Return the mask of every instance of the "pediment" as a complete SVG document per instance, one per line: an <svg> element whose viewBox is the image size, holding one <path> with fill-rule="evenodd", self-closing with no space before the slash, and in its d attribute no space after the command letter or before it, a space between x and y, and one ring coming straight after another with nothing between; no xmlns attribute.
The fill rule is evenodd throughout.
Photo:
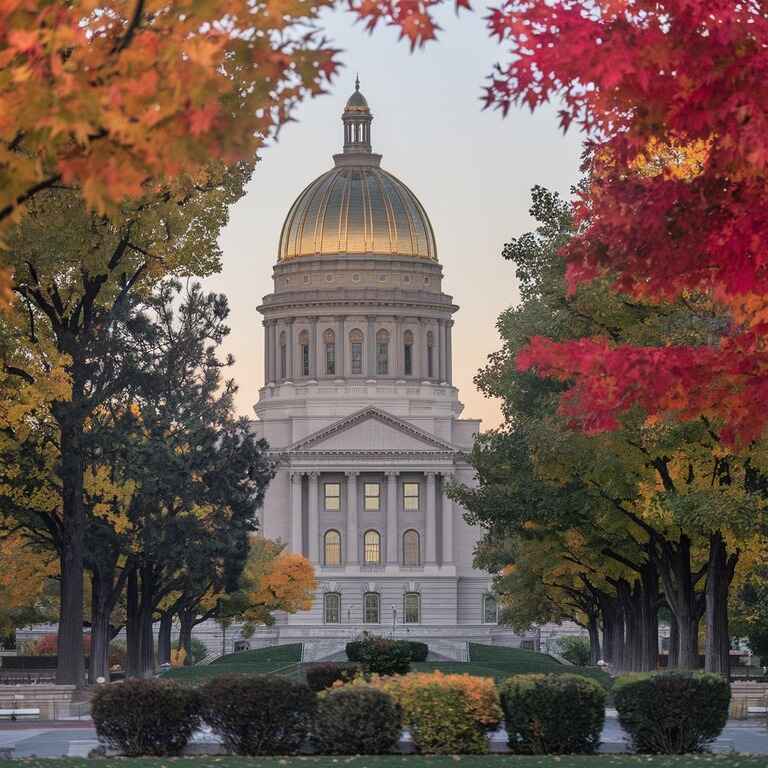
<svg viewBox="0 0 768 768"><path fill-rule="evenodd" d="M346 451L364 452L379 451L416 452L427 451L454 452L451 445L408 423L376 408L366 408L312 434L286 449L290 452L316 451L320 452L329 451L333 452Z"/></svg>

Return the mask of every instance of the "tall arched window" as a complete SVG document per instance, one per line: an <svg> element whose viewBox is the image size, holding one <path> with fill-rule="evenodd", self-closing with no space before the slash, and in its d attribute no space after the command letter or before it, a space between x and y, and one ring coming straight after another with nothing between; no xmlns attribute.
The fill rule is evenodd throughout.
<svg viewBox="0 0 768 768"><path fill-rule="evenodd" d="M407 530L403 535L403 564L409 566L416 566L420 565L420 540L419 533L415 530Z"/></svg>
<svg viewBox="0 0 768 768"><path fill-rule="evenodd" d="M280 378L283 379L287 378L287 350L286 333L284 331L280 333L279 341L280 367Z"/></svg>
<svg viewBox="0 0 768 768"><path fill-rule="evenodd" d="M498 624L498 608L497 601L494 595L490 594L483 595L483 614L482 619L484 624Z"/></svg>
<svg viewBox="0 0 768 768"><path fill-rule="evenodd" d="M419 624L421 620L420 610L421 606L420 601L420 594L417 592L409 592L404 595L403 615L404 623L407 624Z"/></svg>
<svg viewBox="0 0 768 768"><path fill-rule="evenodd" d="M434 378L434 335L432 331L427 332L427 378Z"/></svg>
<svg viewBox="0 0 768 768"><path fill-rule="evenodd" d="M299 345L301 357L301 370L302 376L307 377L310 375L310 354L309 333L305 330L299 334Z"/></svg>
<svg viewBox="0 0 768 768"><path fill-rule="evenodd" d="M328 530L324 536L324 565L332 567L341 565L341 537L338 531L334 530Z"/></svg>
<svg viewBox="0 0 768 768"><path fill-rule="evenodd" d="M379 533L374 530L368 530L364 535L364 563L367 565L378 565L381 561L381 538Z"/></svg>
<svg viewBox="0 0 768 768"><path fill-rule="evenodd" d="M363 607L363 621L367 624L380 624L380 597L378 593L372 592L368 592L364 594Z"/></svg>
<svg viewBox="0 0 768 768"><path fill-rule="evenodd" d="M341 597L339 593L333 592L329 592L324 595L324 622L327 624L337 624L341 623Z"/></svg>
<svg viewBox="0 0 768 768"><path fill-rule="evenodd" d="M389 334L386 330L382 329L376 333L376 359L377 375L388 375L389 343Z"/></svg>
<svg viewBox="0 0 768 768"><path fill-rule="evenodd" d="M336 356L335 333L329 329L324 332L325 358L326 375L332 376L336 376Z"/></svg>
<svg viewBox="0 0 768 768"><path fill-rule="evenodd" d="M354 329L349 333L350 345L350 349L351 375L358 375L362 374L363 362L363 333L358 329Z"/></svg>
<svg viewBox="0 0 768 768"><path fill-rule="evenodd" d="M413 346L414 338L413 333L409 330L404 332L403 341L404 374L405 376L409 376L413 375Z"/></svg>

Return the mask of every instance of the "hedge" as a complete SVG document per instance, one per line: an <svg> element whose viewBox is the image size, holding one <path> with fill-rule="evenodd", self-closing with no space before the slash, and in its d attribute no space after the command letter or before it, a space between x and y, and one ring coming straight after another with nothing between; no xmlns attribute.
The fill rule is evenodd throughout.
<svg viewBox="0 0 768 768"><path fill-rule="evenodd" d="M682 754L705 751L708 745L718 737L727 722L731 695L728 681L715 674L675 671L655 674L630 675L617 679L613 689L614 700L621 726L630 734L634 751L646 754Z"/></svg>
<svg viewBox="0 0 768 768"><path fill-rule="evenodd" d="M307 738L316 710L315 695L306 684L275 675L245 675L229 674L212 679L201 689L203 717L215 733L221 736L226 747L238 755L268 755L289 754L297 751Z"/></svg>
<svg viewBox="0 0 768 768"><path fill-rule="evenodd" d="M119 684L105 685L96 689L92 701L91 713L98 736L126 756L163 756L180 754L192 735L200 726L201 698L196 690L180 686L172 681L156 680L130 680Z"/></svg>
<svg viewBox="0 0 768 768"><path fill-rule="evenodd" d="M598 748L605 717L606 691L596 682L588 678L571 674L527 674L510 677L502 684L500 694L506 722L510 751L521 754L593 754Z"/></svg>
<svg viewBox="0 0 768 768"><path fill-rule="evenodd" d="M319 692L331 688L337 681L350 682L356 675L362 671L362 666L357 663L318 662L306 664L304 670L307 684L312 691Z"/></svg>
<svg viewBox="0 0 768 768"><path fill-rule="evenodd" d="M346 653L350 661L361 663L365 674L378 674L383 675L404 674L410 671L411 651L407 642L387 639L374 636L367 636L363 640L351 642L346 645Z"/></svg>
<svg viewBox="0 0 768 768"><path fill-rule="evenodd" d="M321 753L350 755L361 754L382 754L396 751L402 730L402 708L387 694L373 687L342 687L320 695L313 740Z"/></svg>

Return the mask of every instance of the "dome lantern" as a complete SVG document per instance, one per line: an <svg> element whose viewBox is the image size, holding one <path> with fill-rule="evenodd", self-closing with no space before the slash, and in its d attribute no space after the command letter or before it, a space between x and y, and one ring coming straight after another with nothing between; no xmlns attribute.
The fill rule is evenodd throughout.
<svg viewBox="0 0 768 768"><path fill-rule="evenodd" d="M344 153L359 153L370 154L372 150L370 138L370 128L373 117L366 100L360 90L359 78L356 75L355 90L346 103L342 118L344 129L344 142L343 149Z"/></svg>

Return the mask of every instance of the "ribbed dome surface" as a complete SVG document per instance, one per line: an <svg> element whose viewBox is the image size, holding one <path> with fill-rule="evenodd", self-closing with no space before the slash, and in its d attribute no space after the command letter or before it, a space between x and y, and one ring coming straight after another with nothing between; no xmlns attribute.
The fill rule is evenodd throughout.
<svg viewBox="0 0 768 768"><path fill-rule="evenodd" d="M413 193L393 175L372 164L343 164L320 176L303 191L290 209L282 230L279 249L279 261L285 261L304 256L367 253L395 255L437 260L435 240L427 214Z"/></svg>

